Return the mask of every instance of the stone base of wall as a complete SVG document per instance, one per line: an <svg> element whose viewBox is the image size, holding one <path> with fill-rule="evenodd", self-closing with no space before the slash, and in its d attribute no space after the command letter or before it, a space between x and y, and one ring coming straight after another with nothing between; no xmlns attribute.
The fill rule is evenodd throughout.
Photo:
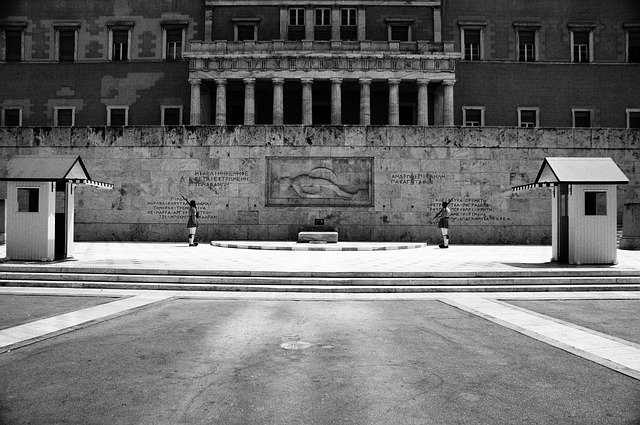
<svg viewBox="0 0 640 425"><path fill-rule="evenodd" d="M629 178L631 184L618 187L618 212L625 203L640 200L639 172L634 165L640 162L640 130L601 129L532 129L506 128L310 126L201 126L197 127L53 128L0 128L0 175L6 172L5 166L14 155L80 155L93 179L114 184L114 190L78 187L76 193L75 240L171 241L187 243L187 205L181 196L196 200L200 214L199 240L296 240L299 231L318 221L338 230L341 241L391 241L440 243L441 233L431 220L445 200L451 200L451 244L551 244L551 188L512 193L511 187L533 182L545 157L611 157Z"/></svg>

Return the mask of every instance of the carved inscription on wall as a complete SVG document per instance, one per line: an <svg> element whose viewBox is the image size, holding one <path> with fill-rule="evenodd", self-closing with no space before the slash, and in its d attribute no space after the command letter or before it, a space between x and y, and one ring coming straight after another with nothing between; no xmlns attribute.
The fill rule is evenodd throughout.
<svg viewBox="0 0 640 425"><path fill-rule="evenodd" d="M463 198L454 198L449 207L451 211L451 217L452 221L467 222L503 222L510 221L509 217L492 205L484 198L461 197ZM443 201L447 201L450 199L438 198L431 202L430 209L435 212L440 210Z"/></svg>
<svg viewBox="0 0 640 425"><path fill-rule="evenodd" d="M188 175L188 182L189 186L204 187L211 189L222 188L227 188L232 183L249 183L249 171L231 171L211 170L212 171L203 170L190 172Z"/></svg>
<svg viewBox="0 0 640 425"><path fill-rule="evenodd" d="M355 206L360 207L373 205L373 158L367 157L267 157L266 194L267 206Z"/></svg>
<svg viewBox="0 0 640 425"><path fill-rule="evenodd" d="M441 173L421 172L390 172L390 184L413 185L418 185L431 184L440 180L443 180L445 176Z"/></svg>
<svg viewBox="0 0 640 425"><path fill-rule="evenodd" d="M189 208L185 200L180 197L165 198L154 200L148 200L146 203L146 214L153 222L168 223L184 222L186 226L189 214ZM205 220L213 218L213 202L196 200L200 220Z"/></svg>

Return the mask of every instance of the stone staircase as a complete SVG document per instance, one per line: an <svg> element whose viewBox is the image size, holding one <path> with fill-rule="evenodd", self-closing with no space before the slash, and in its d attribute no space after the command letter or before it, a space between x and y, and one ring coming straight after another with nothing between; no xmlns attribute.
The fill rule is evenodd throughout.
<svg viewBox="0 0 640 425"><path fill-rule="evenodd" d="M249 272L190 270L129 269L113 269L23 266L4 265L0 269L0 286L13 287L82 288L147 290L203 291L272 292L343 293L409 293L432 292L486 292L541 291L640 291L640 272L625 270L549 270L514 272L446 272L420 273L404 272L382 273L355 272L351 273L309 272L299 273L255 271Z"/></svg>

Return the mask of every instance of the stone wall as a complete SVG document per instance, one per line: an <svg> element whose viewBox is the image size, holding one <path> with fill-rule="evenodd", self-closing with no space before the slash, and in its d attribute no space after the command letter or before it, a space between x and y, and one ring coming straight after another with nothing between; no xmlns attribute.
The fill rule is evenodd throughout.
<svg viewBox="0 0 640 425"><path fill-rule="evenodd" d="M198 127L52 128L0 128L0 176L4 176L7 161L15 155L81 155L93 179L115 184L112 191L81 187L76 193L76 240L123 240L186 241L187 208L180 195L197 200L201 213L200 240L294 240L299 229L319 219L339 230L341 240L408 241L439 241L439 231L429 220L439 208L440 202L453 197L451 243L550 244L551 222L550 188L513 193L510 187L533 182L545 156L604 156L613 158L632 183L618 188L618 212L623 204L640 200L639 173L640 131L612 129L548 129L431 127L285 126Z"/></svg>

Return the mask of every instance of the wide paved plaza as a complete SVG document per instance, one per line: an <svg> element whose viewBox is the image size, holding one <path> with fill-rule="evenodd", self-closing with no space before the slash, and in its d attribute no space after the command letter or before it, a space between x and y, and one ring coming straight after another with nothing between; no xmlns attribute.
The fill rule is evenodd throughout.
<svg viewBox="0 0 640 425"><path fill-rule="evenodd" d="M627 424L640 422L640 290L482 292L375 292L367 293L171 290L63 287L3 285L0 292L0 424L45 423L98 424L498 424L531 423L554 424ZM206 245L190 251L177 244L81 244L75 261L43 264L42 268L123 268L181 270L199 265L201 270L279 272L301 270L300 282L313 272L377 273L400 277L404 273L436 273L458 268L469 273L514 269L554 271L558 268L597 275L602 267L573 267L549 264L545 247L453 247L446 254L431 247L401 250L310 253L222 248ZM639 252L621 252L620 263L605 270L635 273ZM7 262L0 267L35 267L37 263Z"/></svg>

